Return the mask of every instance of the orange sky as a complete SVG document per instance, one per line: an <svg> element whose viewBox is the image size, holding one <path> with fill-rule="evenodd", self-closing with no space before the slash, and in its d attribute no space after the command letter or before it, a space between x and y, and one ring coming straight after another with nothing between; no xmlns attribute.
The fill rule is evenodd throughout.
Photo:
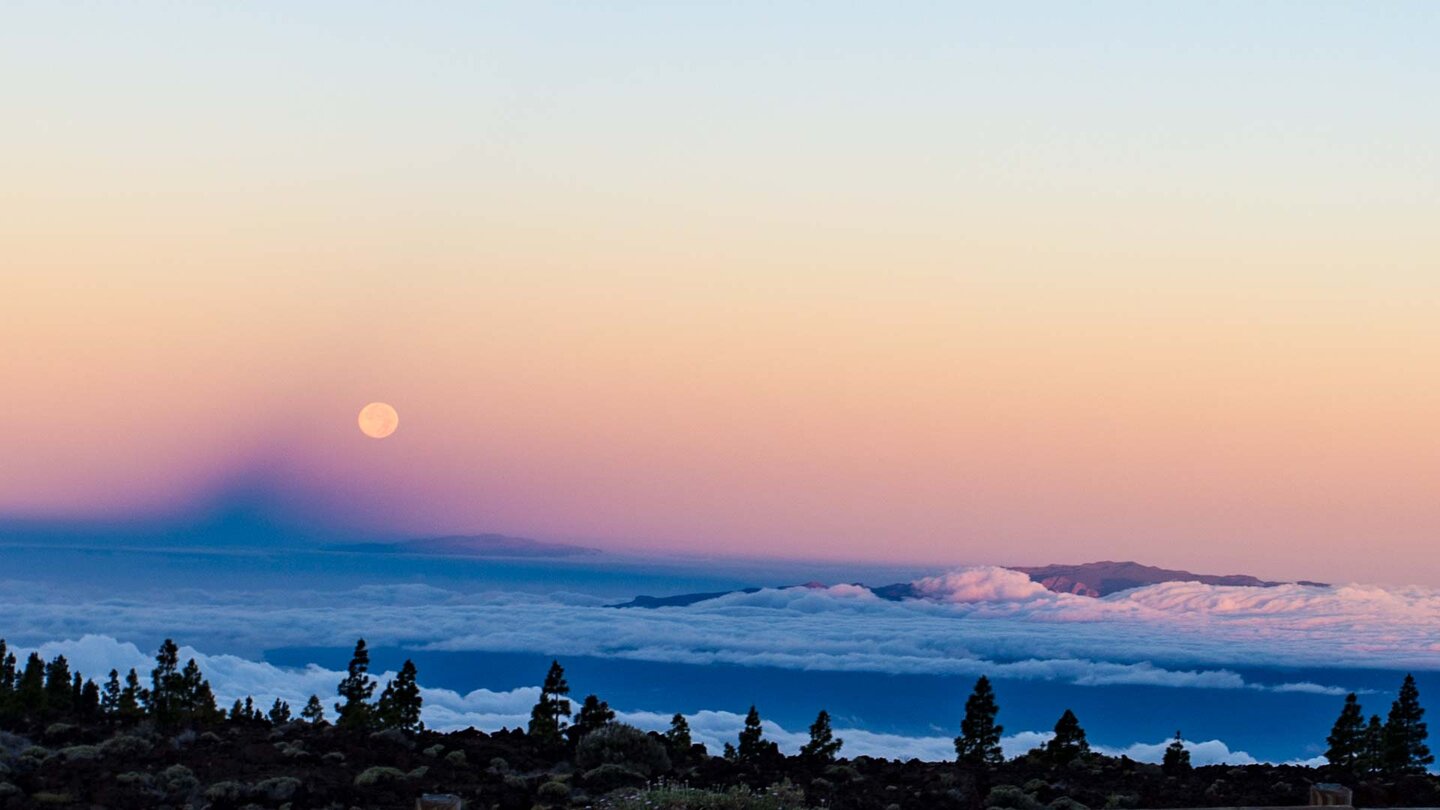
<svg viewBox="0 0 1440 810"><path fill-rule="evenodd" d="M0 75L21 76L0 141L0 381L8 429L0 433L0 514L115 515L174 508L236 471L255 468L318 492L323 519L380 532L497 531L634 548L915 561L1029 563L1115 558L1266 575L1438 583L1440 356L1440 167L1434 156L1440 117L1422 103L1440 64L1415 29L1437 21L1424 4L1365 10L1320 4L1228 7L1240 30L1122 3L1094 19L1031 20L934 7L908 21L748 8L619 12L460 8L400 21L375 8L341 20L270 18L257 9L80 12L25 8L0 35ZM354 413L371 399L396 405L402 428L381 443L359 436Z"/></svg>

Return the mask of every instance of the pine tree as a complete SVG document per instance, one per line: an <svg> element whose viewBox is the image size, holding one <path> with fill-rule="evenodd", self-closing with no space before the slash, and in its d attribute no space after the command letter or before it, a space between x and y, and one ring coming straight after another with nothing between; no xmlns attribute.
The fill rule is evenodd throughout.
<svg viewBox="0 0 1440 810"><path fill-rule="evenodd" d="M1412 773L1423 773L1428 765L1434 762L1434 758L1425 742L1428 735L1426 724L1422 720L1424 711L1419 702L1419 695L1413 675L1407 674L1386 721L1383 734L1384 744L1384 771L1395 774Z"/></svg>
<svg viewBox="0 0 1440 810"><path fill-rule="evenodd" d="M19 714L37 717L44 713L46 701L45 665L38 653L32 652L28 657L23 670L16 680L15 697Z"/></svg>
<svg viewBox="0 0 1440 810"><path fill-rule="evenodd" d="M89 719L94 719L102 717L100 687L92 680L85 680L82 686L80 699L76 708L80 716Z"/></svg>
<svg viewBox="0 0 1440 810"><path fill-rule="evenodd" d="M147 704L147 712L161 725L173 725L181 719L181 710L183 682L178 669L178 648L173 640L166 638L156 655L156 665L151 674L151 687Z"/></svg>
<svg viewBox="0 0 1440 810"><path fill-rule="evenodd" d="M420 717L423 700L420 694L417 679L417 672L413 662L407 659L395 679L387 684L376 707L377 724L384 728L395 728L409 732L417 732L424 729Z"/></svg>
<svg viewBox="0 0 1440 810"><path fill-rule="evenodd" d="M104 716L111 719L115 719L119 712L121 696L121 691L118 670L112 669L106 682L101 698L101 711Z"/></svg>
<svg viewBox="0 0 1440 810"><path fill-rule="evenodd" d="M1386 756L1384 727L1379 714L1372 714L1366 727L1363 740L1363 752L1360 762L1361 770L1365 773L1370 774L1377 773L1384 768Z"/></svg>
<svg viewBox="0 0 1440 810"><path fill-rule="evenodd" d="M301 713L301 717L306 721L313 724L317 724L325 722L323 705L317 695L312 695Z"/></svg>
<svg viewBox="0 0 1440 810"><path fill-rule="evenodd" d="M137 671L133 667L127 674L124 688L121 693L119 704L118 715L121 719L128 721L138 720L144 713L143 705L148 701L148 693L141 687Z"/></svg>
<svg viewBox="0 0 1440 810"><path fill-rule="evenodd" d="M15 683L18 675L17 668L17 660L13 652L9 651L4 639L0 639L0 710L6 708L15 691Z"/></svg>
<svg viewBox="0 0 1440 810"><path fill-rule="evenodd" d="M527 734L539 745L544 746L556 745L560 742L565 720L571 713L571 702L565 697L569 692L569 687L564 677L564 671L558 661L553 661L543 684L540 697L532 712Z"/></svg>
<svg viewBox="0 0 1440 810"><path fill-rule="evenodd" d="M174 679L175 687L174 701L177 719L190 722L208 723L214 721L220 715L213 692L209 683L203 676L195 659L190 658L178 678Z"/></svg>
<svg viewBox="0 0 1440 810"><path fill-rule="evenodd" d="M1340 715L1335 722L1327 739L1328 748L1324 754L1329 765L1348 774L1356 774L1361 768L1361 761L1365 752L1365 729L1363 713L1356 694L1352 692L1346 696Z"/></svg>
<svg viewBox="0 0 1440 810"><path fill-rule="evenodd" d="M987 677L981 676L977 681L971 696L967 699L964 718L961 725L961 735L954 740L958 762L973 765L997 765L1003 762L1003 755L1000 745L1003 727L995 722L998 712L998 707L993 690Z"/></svg>
<svg viewBox="0 0 1440 810"><path fill-rule="evenodd" d="M1073 712L1067 708L1054 727L1054 736L1045 743L1044 749L1047 760L1057 765L1064 765L1089 752L1090 748L1084 731Z"/></svg>
<svg viewBox="0 0 1440 810"><path fill-rule="evenodd" d="M289 722L291 718L291 710L289 704L277 697L268 713L268 720L273 725L281 725Z"/></svg>
<svg viewBox="0 0 1440 810"><path fill-rule="evenodd" d="M809 740L800 750L801 757L816 763L832 763L843 745L843 740L834 737L829 716L827 711L821 710L809 730Z"/></svg>
<svg viewBox="0 0 1440 810"><path fill-rule="evenodd" d="M4 640L0 638L0 721L17 716L21 713L16 688L19 675L16 656L12 651L8 651Z"/></svg>
<svg viewBox="0 0 1440 810"><path fill-rule="evenodd" d="M615 712L611 710L607 703L598 699L597 695L591 694L584 699L574 724L570 730L570 734L573 740L577 741L586 735L614 721L616 716Z"/></svg>
<svg viewBox="0 0 1440 810"><path fill-rule="evenodd" d="M48 716L67 716L74 706L73 682L67 659L62 655L57 655L46 667L45 696L45 711Z"/></svg>
<svg viewBox="0 0 1440 810"><path fill-rule="evenodd" d="M686 719L682 714L676 713L672 718L670 727L665 734L666 744L672 760L682 760L687 757L693 744L690 728Z"/></svg>
<svg viewBox="0 0 1440 810"><path fill-rule="evenodd" d="M1181 732L1177 730L1174 739L1165 750L1162 761L1162 772L1168 776L1179 776L1191 771L1191 758L1190 753L1184 746Z"/></svg>
<svg viewBox="0 0 1440 810"><path fill-rule="evenodd" d="M338 727L356 730L365 730L372 725L373 708L368 702L372 696L376 687L376 682L368 676L369 654L364 639L358 639L347 672L346 678L341 681L337 689L338 693L345 701L334 704L338 715L336 723Z"/></svg>
<svg viewBox="0 0 1440 810"><path fill-rule="evenodd" d="M756 707L752 704L745 719L744 726L738 737L737 756L739 760L751 762L757 761L773 750L777 748L773 742L766 741L763 736L762 720Z"/></svg>
<svg viewBox="0 0 1440 810"><path fill-rule="evenodd" d="M231 723L238 723L248 719L245 712L245 707L243 701L237 698L233 704L228 714L228 718Z"/></svg>

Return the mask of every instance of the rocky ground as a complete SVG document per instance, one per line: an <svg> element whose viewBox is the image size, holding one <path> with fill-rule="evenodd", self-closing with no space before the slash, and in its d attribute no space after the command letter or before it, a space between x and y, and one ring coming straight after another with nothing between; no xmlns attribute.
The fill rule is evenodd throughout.
<svg viewBox="0 0 1440 810"><path fill-rule="evenodd" d="M357 734L297 721L276 727L227 723L208 730L159 731L147 723L123 728L58 724L24 734L0 732L0 808L70 807L81 808L411 808L421 793L450 793L464 798L467 807L524 810L537 807L674 808L893 808L897 810L1010 808L1014 810L1289 805L1306 804L1311 782L1332 780L1335 775L1297 766L1201 767L1180 776L1165 776L1157 766L1095 756L1058 768L1025 757L988 770L966 770L952 763L903 762L858 758L825 764L778 756L756 764L699 755L699 748L670 757L617 749L612 751L537 750L521 732L397 733ZM1440 780L1432 776L1412 776L1389 782L1352 783L1358 806L1440 806Z"/></svg>

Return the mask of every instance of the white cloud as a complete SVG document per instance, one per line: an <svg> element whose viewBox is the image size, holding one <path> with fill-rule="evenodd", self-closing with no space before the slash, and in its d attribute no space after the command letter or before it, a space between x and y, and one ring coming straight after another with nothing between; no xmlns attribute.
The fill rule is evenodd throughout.
<svg viewBox="0 0 1440 810"><path fill-rule="evenodd" d="M312 693L320 696L330 714L336 686L345 673L311 665L301 669L284 668L231 655L211 655L186 646L179 651L182 662L194 657L223 707L251 695L265 709L278 697L298 710ZM487 731L524 726L539 694L538 685L505 691L475 690L463 695L452 690L425 688L422 681L423 719L428 727L443 731L473 727ZM46 642L37 648L45 659L64 654L75 669L89 676L136 668L145 682L154 659L130 643L94 634L75 639ZM843 755L938 761L954 758L953 737L944 736L910 736L880 733L856 728L837 727L834 733L844 741ZM725 711L704 710L685 715L694 739L718 754L725 742L734 742L744 723L744 715ZM1185 743L1195 765L1219 763L1250 764L1257 760L1245 751L1232 751L1220 740ZM1004 737L1000 743L1007 758L1021 755L1051 738L1051 732L1024 731ZM775 741L786 753L795 753L808 738L807 729L788 729L770 721L762 722L767 738ZM1159 762L1169 739L1158 743L1135 743L1122 749L1097 746L1095 750L1147 762ZM672 714L617 709L617 719L649 730L662 731L670 725ZM375 673L382 683L395 673Z"/></svg>
<svg viewBox="0 0 1440 810"><path fill-rule="evenodd" d="M0 591L0 610L13 643L95 633L135 641L149 648L167 635L182 642L204 638L213 648L250 655L275 646L347 646L362 635L374 645L397 644L436 650L543 652L697 664L721 663L812 670L945 674L1048 680L1085 685L1137 685L1343 694L1344 684L1307 683L1261 684L1248 681L1232 668L1273 660L1292 665L1440 668L1440 592L1419 588L1387 590L1370 586L1245 588L1171 582L1096 599L1045 591L1014 572L981 567L923 580L921 587L947 601L888 602L852 585L739 593L687 607L652 610L606 608L594 597L572 594L460 593L421 584L370 586L346 592L179 592L162 602L115 598L83 601L41 589Z"/></svg>

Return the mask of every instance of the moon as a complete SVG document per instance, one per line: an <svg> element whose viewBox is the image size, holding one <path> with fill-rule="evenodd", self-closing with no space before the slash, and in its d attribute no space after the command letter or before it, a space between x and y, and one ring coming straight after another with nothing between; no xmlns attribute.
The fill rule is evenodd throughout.
<svg viewBox="0 0 1440 810"><path fill-rule="evenodd" d="M376 439L383 439L393 434L398 425L398 414L394 408L388 404L381 402L372 402L360 410L358 417L358 424L362 433L369 437Z"/></svg>

